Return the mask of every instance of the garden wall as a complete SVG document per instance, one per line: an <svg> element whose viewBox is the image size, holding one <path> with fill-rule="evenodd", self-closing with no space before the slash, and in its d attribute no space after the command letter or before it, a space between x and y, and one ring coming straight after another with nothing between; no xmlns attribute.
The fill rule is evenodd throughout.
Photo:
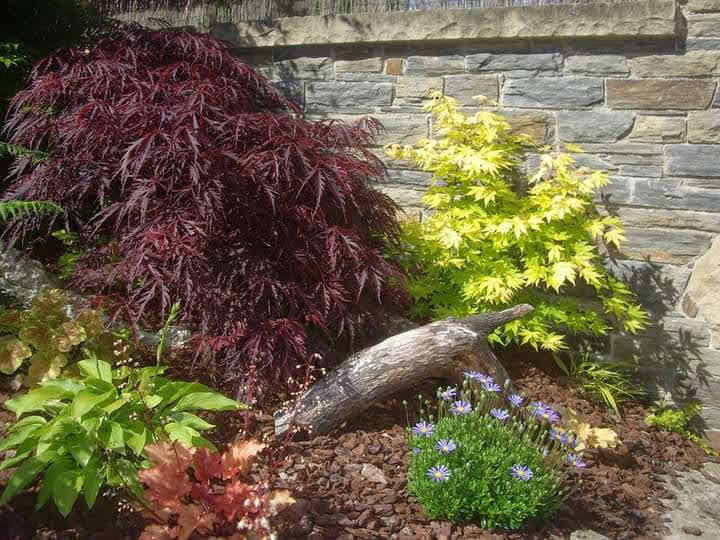
<svg viewBox="0 0 720 540"><path fill-rule="evenodd" d="M565 142L579 143L586 152L576 156L580 163L607 170L614 181L599 201L605 211L617 213L626 225L628 240L611 264L614 270L629 280L653 314L654 326L639 338L613 336L612 353L619 358L637 357L650 387L675 398L697 396L705 402L704 416L715 444L720 443L720 205L720 94L717 89L720 72L720 0L690 0L683 6L670 0L597 4L290 18L267 23L236 23L219 20L209 8L201 12L135 13L131 18L148 24L150 16L167 19L174 26L191 26L237 43L237 54L259 68L313 117L351 120L368 113L380 119L388 130L377 143L414 142L432 132L432 122L421 110L426 90L434 88L458 99L470 111L478 105L471 97L480 94L499 102L500 109L514 127L558 149ZM388 160L388 182L380 187L413 215L423 217L421 199L430 175Z"/></svg>

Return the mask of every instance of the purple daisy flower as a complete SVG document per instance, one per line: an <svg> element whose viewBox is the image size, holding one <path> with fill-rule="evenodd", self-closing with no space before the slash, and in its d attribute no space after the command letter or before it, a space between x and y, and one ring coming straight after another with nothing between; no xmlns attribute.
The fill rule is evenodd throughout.
<svg viewBox="0 0 720 540"><path fill-rule="evenodd" d="M450 412L456 415L466 415L472 411L472 406L470 402L458 400L453 403L450 408Z"/></svg>
<svg viewBox="0 0 720 540"><path fill-rule="evenodd" d="M579 440L577 436L575 436L568 434L562 442L567 445L570 449L575 450L576 450L579 443Z"/></svg>
<svg viewBox="0 0 720 540"><path fill-rule="evenodd" d="M511 469L510 473L513 477L524 481L528 481L533 477L533 473L529 467L519 464L515 464Z"/></svg>
<svg viewBox="0 0 720 540"><path fill-rule="evenodd" d="M490 410L490 415L494 418L502 421L507 420L510 416L509 411L504 409L494 408Z"/></svg>
<svg viewBox="0 0 720 540"><path fill-rule="evenodd" d="M478 371L470 370L472 371L464 372L464 376L472 380L478 381L479 378L484 378L485 376L484 374Z"/></svg>
<svg viewBox="0 0 720 540"><path fill-rule="evenodd" d="M541 402L534 402L531 407L531 410L534 416L547 421L550 423L555 423L559 421L559 415L551 408L547 405Z"/></svg>
<svg viewBox="0 0 720 540"><path fill-rule="evenodd" d="M441 465L436 467L432 467L428 469L427 474L430 478L436 482L440 483L448 480L450 475L450 471L445 465Z"/></svg>
<svg viewBox="0 0 720 540"><path fill-rule="evenodd" d="M421 436L432 437L435 425L423 421L418 423L412 428L412 432Z"/></svg>
<svg viewBox="0 0 720 540"><path fill-rule="evenodd" d="M575 454L567 454L566 459L568 464L573 465L577 468L584 468L588 465L583 461L582 456Z"/></svg>
<svg viewBox="0 0 720 540"><path fill-rule="evenodd" d="M549 436L550 440L556 440L560 442L561 444L565 444L567 441L567 436L563 433L559 432L553 428L552 427L549 431Z"/></svg>
<svg viewBox="0 0 720 540"><path fill-rule="evenodd" d="M454 388L448 387L443 391L439 394L440 398L446 401L450 401L455 398L457 390L458 389Z"/></svg>
<svg viewBox="0 0 720 540"><path fill-rule="evenodd" d="M435 449L446 456L457 448L456 444L453 440L449 439L442 439L437 442Z"/></svg>
<svg viewBox="0 0 720 540"><path fill-rule="evenodd" d="M511 394L508 398L509 403L514 407L520 407L523 403L524 399L521 395L517 394Z"/></svg>
<svg viewBox="0 0 720 540"><path fill-rule="evenodd" d="M484 390L490 392L498 393L502 390L501 389L499 385L493 381L486 381L482 383L482 385Z"/></svg>

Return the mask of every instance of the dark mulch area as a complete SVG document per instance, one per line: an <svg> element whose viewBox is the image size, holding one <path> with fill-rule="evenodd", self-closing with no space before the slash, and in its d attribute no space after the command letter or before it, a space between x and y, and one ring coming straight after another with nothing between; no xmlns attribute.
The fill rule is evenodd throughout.
<svg viewBox="0 0 720 540"><path fill-rule="evenodd" d="M444 539L535 539L566 538L576 529L592 529L617 539L656 538L662 531L660 499L667 496L659 475L688 468L697 468L707 459L698 447L674 434L646 426L643 421L648 411L639 404L627 405L623 419L615 418L600 407L588 402L545 372L528 364L531 357L524 352L504 355L503 360L518 388L532 399L572 408L586 416L593 426L612 427L623 442L618 448L585 451L588 468L576 473L580 483L551 523L534 525L522 532L485 531L471 524L454 525L447 522L430 520L407 492L405 481L408 453L402 397L373 407L332 435L289 443L283 460L272 459L278 448L268 449L255 467L254 476L273 478L274 486L290 489L297 502L276 520L282 538L335 539L369 538ZM75 510L68 520L63 520L52 507L33 513L34 494L26 494L14 500L11 506L0 510L0 538L88 539L137 538L142 527L140 516L119 504L118 500L99 500L94 510ZM245 424L241 414L224 414L215 420L220 429L215 435L216 442L230 442ZM249 432L255 436L272 432L272 417L256 413L249 423ZM0 473L0 485L6 481L7 475ZM0 425L9 418L1 413Z"/></svg>

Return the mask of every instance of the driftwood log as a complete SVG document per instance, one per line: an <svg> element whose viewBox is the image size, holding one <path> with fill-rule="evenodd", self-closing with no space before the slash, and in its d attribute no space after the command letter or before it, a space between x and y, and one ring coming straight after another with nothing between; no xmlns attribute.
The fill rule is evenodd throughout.
<svg viewBox="0 0 720 540"><path fill-rule="evenodd" d="M291 425L315 434L327 433L350 417L359 413L373 404L387 399L428 379L435 378L460 383L464 371L475 370L491 374L501 386L509 378L505 369L488 346L487 336L499 326L530 313L533 309L530 305L522 304L500 312L483 313L462 319L450 318L397 334L353 355L298 397L292 409L278 412L275 416L275 434L279 437L284 435Z"/></svg>

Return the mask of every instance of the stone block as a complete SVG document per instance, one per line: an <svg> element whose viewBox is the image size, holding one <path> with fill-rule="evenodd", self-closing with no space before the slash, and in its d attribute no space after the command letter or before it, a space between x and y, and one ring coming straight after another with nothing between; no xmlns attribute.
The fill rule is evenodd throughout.
<svg viewBox="0 0 720 540"><path fill-rule="evenodd" d="M401 169L389 169L388 172L387 184L391 185L411 187L413 189L425 189L430 185L432 174L424 171Z"/></svg>
<svg viewBox="0 0 720 540"><path fill-rule="evenodd" d="M609 75L620 76L629 74L629 67L626 57L619 55L576 55L565 58L564 71L567 74L582 75Z"/></svg>
<svg viewBox="0 0 720 540"><path fill-rule="evenodd" d="M445 56L408 56L405 68L405 74L410 75L422 75L427 76L460 73L465 72L465 58L460 55L449 55Z"/></svg>
<svg viewBox="0 0 720 540"><path fill-rule="evenodd" d="M720 177L720 147L714 145L700 144L689 144L685 145L670 145L666 147L665 173L669 176L714 177Z"/></svg>
<svg viewBox="0 0 720 540"><path fill-rule="evenodd" d="M555 127L555 123L554 116L550 113L538 111L517 111L501 110L497 112L505 117L511 126L513 133L529 135L536 143L543 144L551 143L554 139Z"/></svg>
<svg viewBox="0 0 720 540"><path fill-rule="evenodd" d="M623 176L634 177L661 177L663 171L662 166L658 165L636 164L621 164L618 169L618 173Z"/></svg>
<svg viewBox="0 0 720 540"><path fill-rule="evenodd" d="M709 143L720 144L720 110L710 110L706 111L693 111L688 114L688 142L693 143ZM720 151L720 146L717 150Z"/></svg>
<svg viewBox="0 0 720 540"><path fill-rule="evenodd" d="M472 97L479 95L484 96L490 100L496 101L499 99L498 80L497 75L451 75L445 77L445 95L455 98L463 105L480 105L481 103Z"/></svg>
<svg viewBox="0 0 720 540"><path fill-rule="evenodd" d="M394 83L397 77L395 76L382 73L347 72L337 72L335 76L335 81L358 82L383 82Z"/></svg>
<svg viewBox="0 0 720 540"><path fill-rule="evenodd" d="M331 79L333 75L333 63L331 58L325 57L300 57L292 59L282 60L274 63L274 69L277 77L284 80L289 79L303 79L324 80Z"/></svg>
<svg viewBox="0 0 720 540"><path fill-rule="evenodd" d="M526 54L492 54L482 53L480 54L467 55L466 59L467 71L489 71L496 72L523 71L535 74L543 72L557 72L562 65L562 56L558 53Z"/></svg>
<svg viewBox="0 0 720 540"><path fill-rule="evenodd" d="M582 145L583 149L587 152L592 153L598 153L609 154L618 156L627 155L639 156L643 155L648 156L657 156L662 155L664 146L656 144L648 144L632 142L620 142L611 144L597 143L586 143Z"/></svg>
<svg viewBox="0 0 720 540"><path fill-rule="evenodd" d="M713 333L713 347L720 347L720 240L715 240L712 244L711 248L696 261L687 287L686 294L695 306L698 315L708 322Z"/></svg>
<svg viewBox="0 0 720 540"><path fill-rule="evenodd" d="M388 58L385 63L385 73L391 75L402 75L404 70L404 60L400 58Z"/></svg>
<svg viewBox="0 0 720 540"><path fill-rule="evenodd" d="M625 227L627 241L620 246L619 252L623 258L638 260L648 260L652 262L675 264L685 264L691 261L708 249L714 235L710 233L689 230Z"/></svg>
<svg viewBox="0 0 720 540"><path fill-rule="evenodd" d="M311 111L328 111L347 112L372 110L373 107L390 106L392 97L392 83L348 82L314 82L306 84L306 110Z"/></svg>
<svg viewBox="0 0 720 540"><path fill-rule="evenodd" d="M383 145L395 143L400 144L412 144L428 136L429 122L429 117L421 113L414 114L402 113L373 113L372 117L380 121L384 129L376 136L375 145ZM352 115L331 113L329 114L311 114L307 116L309 120L333 119L340 120L349 124L355 123L365 115L361 114ZM382 152L379 155L382 159L386 159Z"/></svg>
<svg viewBox="0 0 720 540"><path fill-rule="evenodd" d="M618 79L608 79L606 83L607 89L607 107L622 109L690 110L707 108L710 103L715 89L716 83L710 80L698 80L676 79L672 80L660 79L644 79L640 80Z"/></svg>
<svg viewBox="0 0 720 540"><path fill-rule="evenodd" d="M396 81L395 88L395 104L420 104L423 100L427 98L427 94L432 90L443 91L443 86L444 82L442 77L423 77L399 76Z"/></svg>
<svg viewBox="0 0 720 540"><path fill-rule="evenodd" d="M660 74L664 77L683 77L706 76L717 72L718 62L720 58L720 53L711 51L692 51L684 54L670 55L655 55L632 58L630 64L632 75L638 77L656 77Z"/></svg>
<svg viewBox="0 0 720 540"><path fill-rule="evenodd" d="M304 106L304 82L300 81L294 81L291 80L287 81L283 81L273 82L273 86L278 89L281 94L294 101L302 107Z"/></svg>
<svg viewBox="0 0 720 540"><path fill-rule="evenodd" d="M687 8L692 12L698 13L707 12L720 12L720 0L688 0L687 4Z"/></svg>
<svg viewBox="0 0 720 540"><path fill-rule="evenodd" d="M405 208L409 207L414 208L419 208L423 206L422 199L426 191L425 189L413 189L405 186L401 187L388 184L377 185L378 190L392 198L400 207Z"/></svg>
<svg viewBox="0 0 720 540"><path fill-rule="evenodd" d="M608 268L617 278L624 280L637 295L643 307L656 314L663 314L675 309L685 289L691 271L684 266L656 264L643 261L637 261L613 259L608 261ZM633 224L622 222L629 226Z"/></svg>
<svg viewBox="0 0 720 540"><path fill-rule="evenodd" d="M657 143L682 142L685 137L685 127L686 121L684 117L639 115L636 119L633 129L628 138L633 141Z"/></svg>
<svg viewBox="0 0 720 540"><path fill-rule="evenodd" d="M382 58L378 57L371 57L371 58L344 60L335 60L335 69L336 73L341 72L378 73L382 71Z"/></svg>
<svg viewBox="0 0 720 540"><path fill-rule="evenodd" d="M592 141L597 142L614 142L626 135L633 126L634 113L627 111L596 111L575 111L559 112L557 117L559 138L563 141L580 142Z"/></svg>
<svg viewBox="0 0 720 540"><path fill-rule="evenodd" d="M699 37L720 37L720 16L716 15L690 15L687 19L688 36Z"/></svg>
<svg viewBox="0 0 720 540"><path fill-rule="evenodd" d="M503 86L502 99L503 105L511 107L544 108L566 108L571 109L589 107L603 101L603 80L598 78L582 77L575 77L549 78L508 79Z"/></svg>
<svg viewBox="0 0 720 540"><path fill-rule="evenodd" d="M686 39L686 51L720 51L720 38L698 38L690 37Z"/></svg>

